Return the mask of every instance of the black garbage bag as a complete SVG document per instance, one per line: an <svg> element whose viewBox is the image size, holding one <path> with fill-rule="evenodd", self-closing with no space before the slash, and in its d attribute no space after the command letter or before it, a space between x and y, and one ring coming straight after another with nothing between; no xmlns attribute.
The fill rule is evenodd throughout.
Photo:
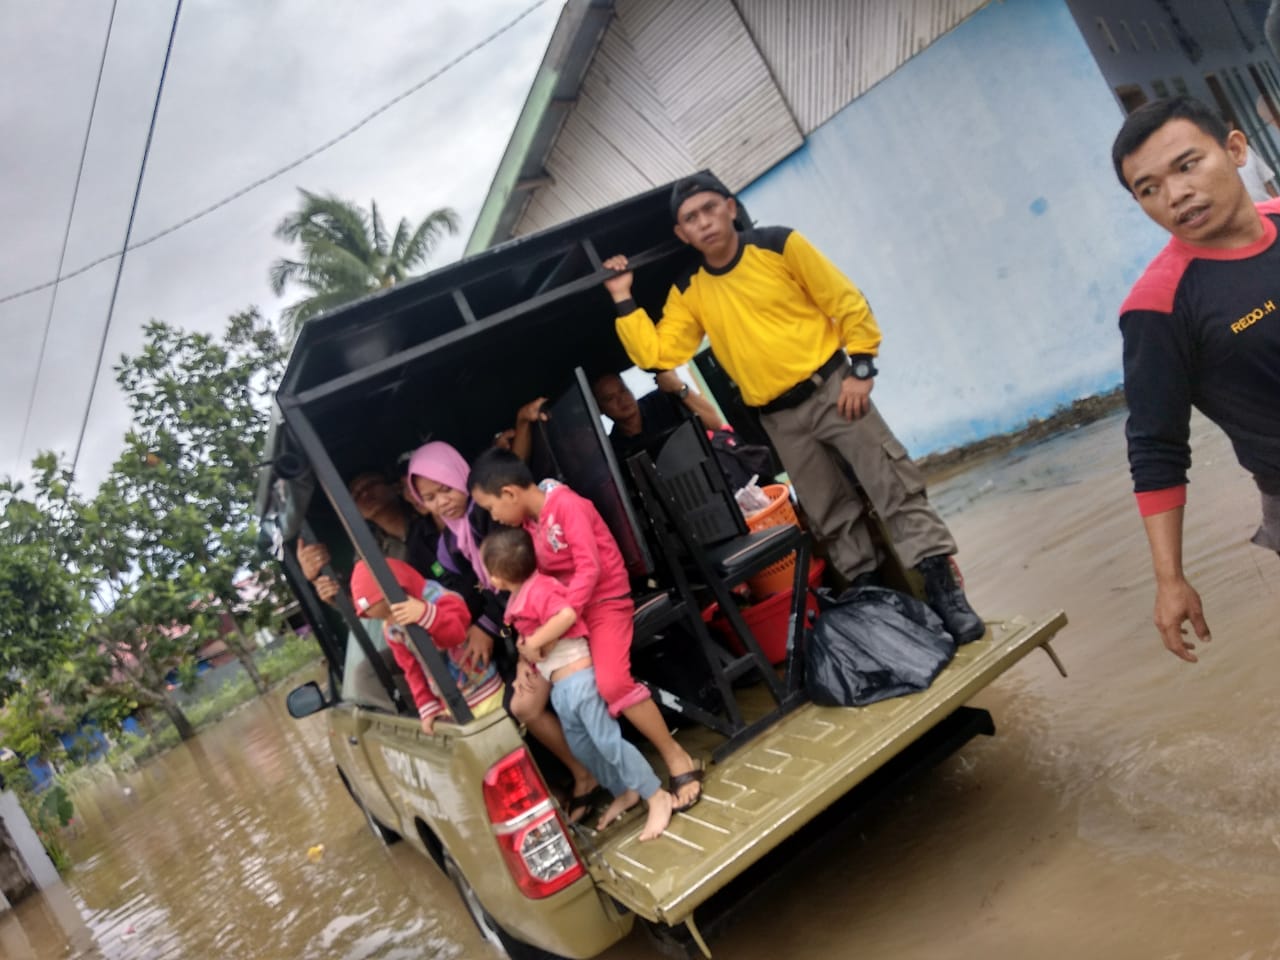
<svg viewBox="0 0 1280 960"><path fill-rule="evenodd" d="M810 697L816 704L838 706L864 706L881 700L926 689L955 654L956 646L937 615L925 604L911 596L883 587L863 587L844 593L819 615L805 649L805 682Z"/></svg>

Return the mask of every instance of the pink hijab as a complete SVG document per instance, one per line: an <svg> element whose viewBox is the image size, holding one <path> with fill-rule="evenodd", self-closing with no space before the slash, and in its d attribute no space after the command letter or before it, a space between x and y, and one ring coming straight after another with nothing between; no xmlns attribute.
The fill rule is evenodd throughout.
<svg viewBox="0 0 1280 960"><path fill-rule="evenodd" d="M469 465L455 448L444 442L432 441L416 449L410 457L407 470L409 494L420 508L424 506L413 482L415 477L422 477L452 489L468 493L468 508L461 518L443 520L453 534L460 550L470 563L480 582L487 590L493 587L486 572L470 521L470 512L474 505L470 501L467 483L470 471Z"/></svg>

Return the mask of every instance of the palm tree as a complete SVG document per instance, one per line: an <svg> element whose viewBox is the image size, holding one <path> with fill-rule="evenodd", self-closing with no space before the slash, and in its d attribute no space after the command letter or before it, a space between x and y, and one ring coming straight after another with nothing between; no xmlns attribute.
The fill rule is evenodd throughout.
<svg viewBox="0 0 1280 960"><path fill-rule="evenodd" d="M302 206L281 220L274 233L281 239L302 244L301 260L279 259L270 268L270 283L277 296L292 282L310 291L310 295L284 309L281 322L290 336L295 336L307 320L325 311L401 281L426 261L443 235L458 233L459 217L452 208L442 207L433 211L414 229L406 218L401 218L393 236L389 237L375 201L367 210L331 195L319 195L300 188Z"/></svg>

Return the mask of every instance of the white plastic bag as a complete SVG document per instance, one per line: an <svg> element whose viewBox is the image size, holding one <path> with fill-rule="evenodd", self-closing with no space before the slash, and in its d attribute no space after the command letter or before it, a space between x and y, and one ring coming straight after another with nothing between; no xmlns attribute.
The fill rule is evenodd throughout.
<svg viewBox="0 0 1280 960"><path fill-rule="evenodd" d="M750 481L743 487L735 492L735 498L745 517L749 518L753 515L771 506L772 500L757 483L758 475L753 475Z"/></svg>

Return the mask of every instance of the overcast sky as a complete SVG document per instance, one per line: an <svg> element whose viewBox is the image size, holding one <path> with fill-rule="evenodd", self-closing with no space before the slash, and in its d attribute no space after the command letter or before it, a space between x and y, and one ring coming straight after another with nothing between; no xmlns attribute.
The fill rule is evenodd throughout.
<svg viewBox="0 0 1280 960"><path fill-rule="evenodd" d="M531 5L533 0L388 0L377 3L294 0L184 0L135 226L134 241L165 228L311 149L423 78ZM276 222L297 204L296 187L335 194L365 205L375 198L389 223L404 215L415 221L437 206L452 205L462 217L462 232L442 245L433 266L459 257L563 4L549 0L513 30L321 156L176 233L128 255L78 472L82 484L96 486L119 451L129 416L110 369L121 354L138 348L142 326L153 317L190 329L217 331L229 314L254 304L273 319L288 301L272 296L266 279L270 261L290 251L272 235ZM8 0L0 5L0 217L5 237L0 265L0 296L54 277L111 0ZM114 260L60 285L25 449L18 448L51 295L48 290L0 305L0 385L9 412L0 423L0 474L26 468L37 449L57 449L70 458L85 408L115 270ZM121 244L173 11L165 0L119 0L63 273L114 250Z"/></svg>

